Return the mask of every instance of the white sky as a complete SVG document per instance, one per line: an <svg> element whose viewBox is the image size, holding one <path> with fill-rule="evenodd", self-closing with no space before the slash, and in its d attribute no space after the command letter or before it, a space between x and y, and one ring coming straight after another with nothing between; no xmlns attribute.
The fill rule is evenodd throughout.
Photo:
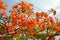
<svg viewBox="0 0 60 40"><path fill-rule="evenodd" d="M28 1L28 2L33 3L36 11L46 11L50 9L51 8L56 9L57 13L57 15L56 16L60 18L60 0L31 0L33 1L29 0Z"/></svg>

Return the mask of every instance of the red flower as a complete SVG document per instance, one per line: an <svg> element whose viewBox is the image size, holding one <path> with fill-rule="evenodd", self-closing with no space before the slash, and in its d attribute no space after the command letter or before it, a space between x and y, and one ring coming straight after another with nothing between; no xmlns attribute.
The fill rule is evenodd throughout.
<svg viewBox="0 0 60 40"><path fill-rule="evenodd" d="M53 17L49 17L51 23L55 22L54 21Z"/></svg>
<svg viewBox="0 0 60 40"><path fill-rule="evenodd" d="M56 10L55 10L51 8L51 10L53 13L54 16L56 14Z"/></svg>

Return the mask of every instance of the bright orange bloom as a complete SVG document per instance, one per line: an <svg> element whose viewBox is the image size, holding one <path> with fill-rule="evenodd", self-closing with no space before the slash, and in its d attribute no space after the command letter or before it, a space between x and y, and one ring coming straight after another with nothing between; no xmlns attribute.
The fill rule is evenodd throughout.
<svg viewBox="0 0 60 40"><path fill-rule="evenodd" d="M23 20L21 24L22 24L22 28L23 27L27 26L27 20L25 20L27 19Z"/></svg>
<svg viewBox="0 0 60 40"><path fill-rule="evenodd" d="M22 12L26 11L26 14L31 15L33 12L33 4L27 3L22 1L21 6Z"/></svg>
<svg viewBox="0 0 60 40"><path fill-rule="evenodd" d="M17 17L19 19L24 19L25 17L25 15L21 13L22 14L18 14Z"/></svg>
<svg viewBox="0 0 60 40"><path fill-rule="evenodd" d="M59 34L60 32L60 27L56 27L56 33Z"/></svg>
<svg viewBox="0 0 60 40"><path fill-rule="evenodd" d="M60 27L60 21L58 21L57 24L58 27Z"/></svg>
<svg viewBox="0 0 60 40"><path fill-rule="evenodd" d="M0 1L0 7L2 10L0 14L4 16L6 16L6 14L7 4L6 4L1 0Z"/></svg>
<svg viewBox="0 0 60 40"><path fill-rule="evenodd" d="M2 7L2 9L6 10L8 6L6 6L8 5L4 3Z"/></svg>
<svg viewBox="0 0 60 40"><path fill-rule="evenodd" d="M13 9L10 10L11 16L12 16L16 15L16 11Z"/></svg>
<svg viewBox="0 0 60 40"><path fill-rule="evenodd" d="M41 35L42 37L45 38L45 36L46 34L44 34L45 31L47 30L48 31L48 34L49 36L48 37L50 36L50 32L52 32L52 31L50 31L50 29L54 29L55 28L55 30L53 30L55 32L60 34L60 22L58 20L57 21L54 19L54 17L48 15L48 12L36 12L33 10L33 4L32 4L22 1L21 3L16 3L15 5L13 5L12 9L10 10L10 13L11 13L10 16L6 15L7 4L4 3L2 0L0 0L0 9L2 9L2 11L0 12L0 21L1 21L0 25L2 25L4 27L4 31L2 33L0 32L1 35L6 33L12 35L13 37L24 36L24 33L26 36L28 36L28 37L32 36L32 38L35 38L36 36L39 35L42 31L44 35L43 36ZM56 11L55 10L51 8L50 12L53 12L53 15L55 15L56 14ZM56 40L54 38L51 38L51 40ZM48 27L53 27L53 28L48 28ZM22 35L20 35L21 33ZM38 28L40 28L38 29ZM19 32L17 33L17 32ZM1 26L0 27L1 27ZM2 29L2 28L1 28ZM0 31L1 31L1 30ZM47 32L46 32L47 33ZM10 33L11 33L11 34ZM51 35L52 36L52 35Z"/></svg>
<svg viewBox="0 0 60 40"><path fill-rule="evenodd" d="M44 17L44 22L47 22L48 21L48 17Z"/></svg>
<svg viewBox="0 0 60 40"><path fill-rule="evenodd" d="M23 2L22 0L21 5L22 11L26 10L26 2Z"/></svg>
<svg viewBox="0 0 60 40"><path fill-rule="evenodd" d="M33 31L32 27L28 26L28 30L31 34Z"/></svg>
<svg viewBox="0 0 60 40"><path fill-rule="evenodd" d="M40 18L41 17L41 13L37 12L36 13L37 18Z"/></svg>
<svg viewBox="0 0 60 40"><path fill-rule="evenodd" d="M15 33L15 30L17 29L15 29L17 25L14 23L13 24L9 24L7 25L8 27L8 32L11 33L11 32Z"/></svg>
<svg viewBox="0 0 60 40"><path fill-rule="evenodd" d="M28 21L28 24L35 24L35 19L31 18L30 18L26 21Z"/></svg>
<svg viewBox="0 0 60 40"><path fill-rule="evenodd" d="M6 16L6 10L2 10L1 14L4 16Z"/></svg>
<svg viewBox="0 0 60 40"><path fill-rule="evenodd" d="M48 17L48 13L46 12L44 12L44 16L47 17Z"/></svg>
<svg viewBox="0 0 60 40"><path fill-rule="evenodd" d="M0 1L0 8L2 8L3 1L1 0Z"/></svg>

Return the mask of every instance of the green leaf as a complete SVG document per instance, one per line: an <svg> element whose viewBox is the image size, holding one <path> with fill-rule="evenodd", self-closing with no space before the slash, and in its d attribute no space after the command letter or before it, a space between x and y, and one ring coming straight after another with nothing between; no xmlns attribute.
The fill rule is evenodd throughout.
<svg viewBox="0 0 60 40"><path fill-rule="evenodd" d="M23 37L17 37L16 40L23 40Z"/></svg>
<svg viewBox="0 0 60 40"><path fill-rule="evenodd" d="M52 27L51 26L51 30L55 31L54 30L56 29Z"/></svg>
<svg viewBox="0 0 60 40"><path fill-rule="evenodd" d="M7 35L9 40L14 40L12 36L11 35Z"/></svg>
<svg viewBox="0 0 60 40"><path fill-rule="evenodd" d="M23 31L27 31L27 30L26 26L24 29L23 27Z"/></svg>
<svg viewBox="0 0 60 40"><path fill-rule="evenodd" d="M16 40L28 40L28 37L26 36L20 36L22 37L17 37Z"/></svg>
<svg viewBox="0 0 60 40"><path fill-rule="evenodd" d="M46 38L42 38L44 39L40 39L42 40L46 40Z"/></svg>
<svg viewBox="0 0 60 40"><path fill-rule="evenodd" d="M24 40L27 40L29 38L27 36L23 36Z"/></svg>
<svg viewBox="0 0 60 40"><path fill-rule="evenodd" d="M50 26L49 25L48 30L53 30L54 32L55 28L54 27Z"/></svg>
<svg viewBox="0 0 60 40"><path fill-rule="evenodd" d="M29 36L30 39L33 39L32 36Z"/></svg>
<svg viewBox="0 0 60 40"><path fill-rule="evenodd" d="M40 33L42 34L37 34L36 37L36 39L43 39L47 37L48 36L44 33Z"/></svg>
<svg viewBox="0 0 60 40"><path fill-rule="evenodd" d="M36 28L35 31L38 32L41 30L38 28Z"/></svg>
<svg viewBox="0 0 60 40"><path fill-rule="evenodd" d="M0 32L4 31L4 27L0 25Z"/></svg>

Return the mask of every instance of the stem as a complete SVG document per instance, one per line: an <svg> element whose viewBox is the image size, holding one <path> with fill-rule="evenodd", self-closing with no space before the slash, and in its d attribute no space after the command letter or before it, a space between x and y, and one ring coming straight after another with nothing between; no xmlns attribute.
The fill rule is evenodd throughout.
<svg viewBox="0 0 60 40"><path fill-rule="evenodd" d="M2 19L2 15L0 19L1 20L3 21L6 28L6 32L8 35L8 27L6 26L7 22L4 22L6 21ZM3 24L3 23L2 22L2 24Z"/></svg>
<svg viewBox="0 0 60 40"><path fill-rule="evenodd" d="M38 40L39 40L39 39L38 38Z"/></svg>

